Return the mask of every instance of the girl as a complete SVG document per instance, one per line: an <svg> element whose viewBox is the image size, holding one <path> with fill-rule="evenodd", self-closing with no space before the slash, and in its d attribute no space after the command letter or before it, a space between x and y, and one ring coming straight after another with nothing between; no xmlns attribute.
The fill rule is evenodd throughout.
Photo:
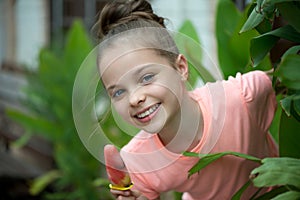
<svg viewBox="0 0 300 200"><path fill-rule="evenodd" d="M242 75L238 74L227 81L218 81L192 91L188 91L185 84L188 78L188 65L185 56L180 54L171 35L165 28L164 19L154 14L150 4L144 0L130 0L128 1L114 1L105 6L99 18L99 37L102 41L99 47L98 65L102 81L118 114L126 121L141 130L127 145L122 148L120 153L110 154L111 158L118 160L120 155L134 185L131 190L124 191L112 190L111 192L119 199L159 199L161 193L172 190L183 192L183 199L193 200L200 199L229 199L249 178L250 171L258 166L253 162L231 156L223 157L192 176L188 178L188 171L199 159L183 156L182 152L189 151L201 153L213 153L227 151L234 151L252 155L260 158L276 155L276 147L268 132L276 107L276 101L270 80L264 72L256 71ZM258 189L250 186L243 195L243 199L249 199Z"/></svg>

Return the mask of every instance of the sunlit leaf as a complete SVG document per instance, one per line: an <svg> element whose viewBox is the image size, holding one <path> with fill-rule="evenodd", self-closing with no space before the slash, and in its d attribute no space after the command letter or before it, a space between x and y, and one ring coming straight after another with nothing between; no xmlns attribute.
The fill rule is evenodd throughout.
<svg viewBox="0 0 300 200"><path fill-rule="evenodd" d="M281 185L291 185L300 188L300 160L298 159L285 157L282 157L278 158L265 158L262 160L262 164L261 166L254 169L254 170L250 173L256 177L252 180L254 184L254 185L258 187L267 187Z"/></svg>

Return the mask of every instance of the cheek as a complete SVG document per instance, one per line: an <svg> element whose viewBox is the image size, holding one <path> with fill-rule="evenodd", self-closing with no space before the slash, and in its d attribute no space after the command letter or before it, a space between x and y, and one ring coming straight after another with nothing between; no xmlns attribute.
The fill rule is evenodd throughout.
<svg viewBox="0 0 300 200"><path fill-rule="evenodd" d="M129 131L130 127L127 126L129 125L134 126L134 122L132 120L128 111L128 107L118 102L119 103L111 104L113 105L112 108L113 119L115 122L118 128L122 130L127 133L131 133L132 129L130 132L126 132Z"/></svg>
<svg viewBox="0 0 300 200"><path fill-rule="evenodd" d="M129 116L128 107L125 102L121 101L120 102L114 103L113 102L113 106L118 115L119 115L124 119L126 120L128 117Z"/></svg>
<svg viewBox="0 0 300 200"><path fill-rule="evenodd" d="M164 98L171 98L169 97L176 98L181 98L182 88L183 90L182 85L178 79L177 81L177 77L173 77L171 81L169 80L162 80L154 85L152 90L154 91L156 95L161 97Z"/></svg>

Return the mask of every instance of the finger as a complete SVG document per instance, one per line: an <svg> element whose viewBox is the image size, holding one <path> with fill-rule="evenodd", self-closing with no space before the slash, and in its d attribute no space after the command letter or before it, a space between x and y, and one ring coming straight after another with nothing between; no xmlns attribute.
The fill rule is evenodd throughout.
<svg viewBox="0 0 300 200"><path fill-rule="evenodd" d="M130 190L132 196L136 197L136 198L141 196L142 195L141 192L140 192L136 190Z"/></svg>
<svg viewBox="0 0 300 200"><path fill-rule="evenodd" d="M136 198L131 196L131 197L118 196L117 200L136 200Z"/></svg>
<svg viewBox="0 0 300 200"><path fill-rule="evenodd" d="M114 190L110 190L111 193L116 196L120 196L119 195L127 197L132 196L133 196L131 192L132 191L127 190L127 191Z"/></svg>

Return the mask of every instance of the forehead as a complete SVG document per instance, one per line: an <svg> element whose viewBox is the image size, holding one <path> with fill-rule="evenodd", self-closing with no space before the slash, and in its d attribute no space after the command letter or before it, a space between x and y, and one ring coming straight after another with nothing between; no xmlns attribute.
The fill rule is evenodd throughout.
<svg viewBox="0 0 300 200"><path fill-rule="evenodd" d="M100 73L104 84L115 81L117 79L119 79L126 74L134 73L138 69L143 66L156 64L161 65L170 65L168 61L165 57L159 55L155 50L147 48L133 48L129 49L119 48L113 48L107 50L104 56L99 63Z"/></svg>

